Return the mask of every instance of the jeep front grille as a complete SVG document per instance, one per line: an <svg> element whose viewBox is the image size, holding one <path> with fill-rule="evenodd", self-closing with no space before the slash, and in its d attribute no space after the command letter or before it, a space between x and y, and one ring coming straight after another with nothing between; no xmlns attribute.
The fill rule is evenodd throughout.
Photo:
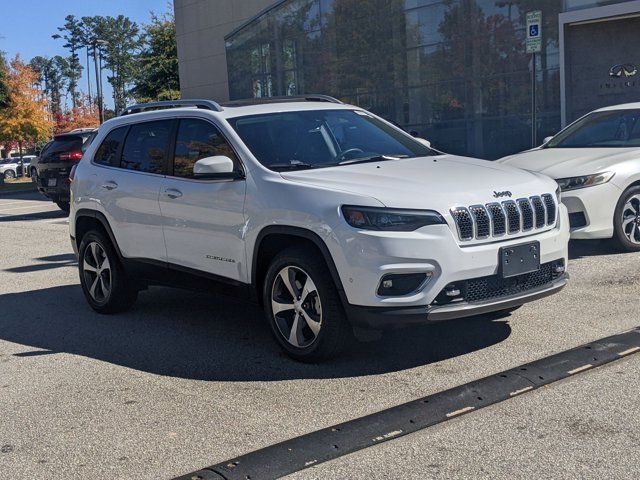
<svg viewBox="0 0 640 480"><path fill-rule="evenodd" d="M491 203L484 205L475 205L468 207L457 207L452 209L451 213L457 228L458 236L462 241L469 241L474 239L481 240L493 237L500 237L506 234L512 235L539 229L556 224L557 206L552 194L544 194L527 198L520 198L516 200L508 200L501 203Z"/></svg>

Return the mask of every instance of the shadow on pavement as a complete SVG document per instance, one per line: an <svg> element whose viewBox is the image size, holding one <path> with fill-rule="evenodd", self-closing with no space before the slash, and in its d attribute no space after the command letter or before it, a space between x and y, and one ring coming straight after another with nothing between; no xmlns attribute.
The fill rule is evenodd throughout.
<svg viewBox="0 0 640 480"><path fill-rule="evenodd" d="M2 215L0 212L0 223L3 223L17 221L30 221L48 219L60 219L67 218L68 214L60 210L53 210L51 211L37 212L31 213L8 215Z"/></svg>
<svg viewBox="0 0 640 480"><path fill-rule="evenodd" d="M54 255L36 258L36 261L45 262L43 263L39 263L31 264L19 267L14 267L3 270L12 273L26 273L66 267L73 267L77 266L77 261L74 254L60 254L58 255Z"/></svg>
<svg viewBox="0 0 640 480"><path fill-rule="evenodd" d="M0 201L9 199L18 200L34 200L46 202L51 202L51 200L46 197L38 192L35 188L31 189L24 190L6 191L0 191Z"/></svg>
<svg viewBox="0 0 640 480"><path fill-rule="evenodd" d="M511 333L509 323L482 318L447 322L386 333L380 341L357 344L341 358L322 365L306 365L292 361L279 350L259 309L227 298L163 288L155 288L141 293L138 302L129 313L110 316L97 315L88 307L78 285L1 295L0 338L29 347L27 351L15 355L25 357L37 355L32 348L49 350L53 354L61 352L79 355L154 374L207 381L270 381L312 378L333 378L372 375L402 370L437 362L485 348L505 340Z"/></svg>
<svg viewBox="0 0 640 480"><path fill-rule="evenodd" d="M584 257L621 254L627 253L621 251L616 248L611 240L573 240L569 242L569 259L572 260L579 259Z"/></svg>

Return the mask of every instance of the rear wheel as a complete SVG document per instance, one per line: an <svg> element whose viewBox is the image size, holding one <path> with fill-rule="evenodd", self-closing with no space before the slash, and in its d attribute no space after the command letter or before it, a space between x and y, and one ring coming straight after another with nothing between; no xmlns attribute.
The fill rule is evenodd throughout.
<svg viewBox="0 0 640 480"><path fill-rule="evenodd" d="M30 176L33 182L37 184L38 182L38 178L37 169L35 168L31 168L30 171Z"/></svg>
<svg viewBox="0 0 640 480"><path fill-rule="evenodd" d="M267 273L264 284L263 299L269 322L275 338L288 355L297 360L305 362L317 362L337 356L353 339L353 332L347 321L336 287L326 265L322 259L302 248L294 247L281 252L273 261Z"/></svg>
<svg viewBox="0 0 640 480"><path fill-rule="evenodd" d="M621 249L625 251L640 251L640 186L636 186L628 189L624 192L619 201L614 216L614 243Z"/></svg>
<svg viewBox="0 0 640 480"><path fill-rule="evenodd" d="M15 179L16 177L16 172L13 170L8 170L4 172L4 178L7 179Z"/></svg>
<svg viewBox="0 0 640 480"><path fill-rule="evenodd" d="M58 207L64 212L69 213L70 211L70 203L68 202L64 202L58 201L60 202L55 202Z"/></svg>
<svg viewBox="0 0 640 480"><path fill-rule="evenodd" d="M116 313L129 309L137 299L138 291L134 288L133 283L124 270L121 264L113 246L108 238L101 232L95 230L87 233L82 239L79 250L79 271L81 284L85 297L92 308L99 313Z"/></svg>

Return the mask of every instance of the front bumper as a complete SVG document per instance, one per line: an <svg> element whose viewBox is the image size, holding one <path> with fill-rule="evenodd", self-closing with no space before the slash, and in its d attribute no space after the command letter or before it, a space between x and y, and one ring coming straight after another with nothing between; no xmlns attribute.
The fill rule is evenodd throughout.
<svg viewBox="0 0 640 480"><path fill-rule="evenodd" d="M612 238L614 231L613 222L614 212L618 201L623 191L613 183L609 182L601 185L563 192L561 196L563 204L567 207L571 220L571 239L599 239Z"/></svg>
<svg viewBox="0 0 640 480"><path fill-rule="evenodd" d="M457 319L490 313L513 308L547 297L559 292L566 286L568 279L568 274L563 274L547 285L519 294L478 302L463 302L447 305L430 306L426 307L400 308L363 307L351 305L347 306L347 313L353 325L358 327L370 329L384 329L395 328L415 324L420 324Z"/></svg>

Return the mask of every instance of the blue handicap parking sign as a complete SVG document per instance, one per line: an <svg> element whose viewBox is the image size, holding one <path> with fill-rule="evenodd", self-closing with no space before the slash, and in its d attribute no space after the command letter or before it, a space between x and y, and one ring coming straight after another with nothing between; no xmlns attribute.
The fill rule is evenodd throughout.
<svg viewBox="0 0 640 480"><path fill-rule="evenodd" d="M539 36L539 25L537 24L533 24L529 26L529 36L531 37L535 37Z"/></svg>

